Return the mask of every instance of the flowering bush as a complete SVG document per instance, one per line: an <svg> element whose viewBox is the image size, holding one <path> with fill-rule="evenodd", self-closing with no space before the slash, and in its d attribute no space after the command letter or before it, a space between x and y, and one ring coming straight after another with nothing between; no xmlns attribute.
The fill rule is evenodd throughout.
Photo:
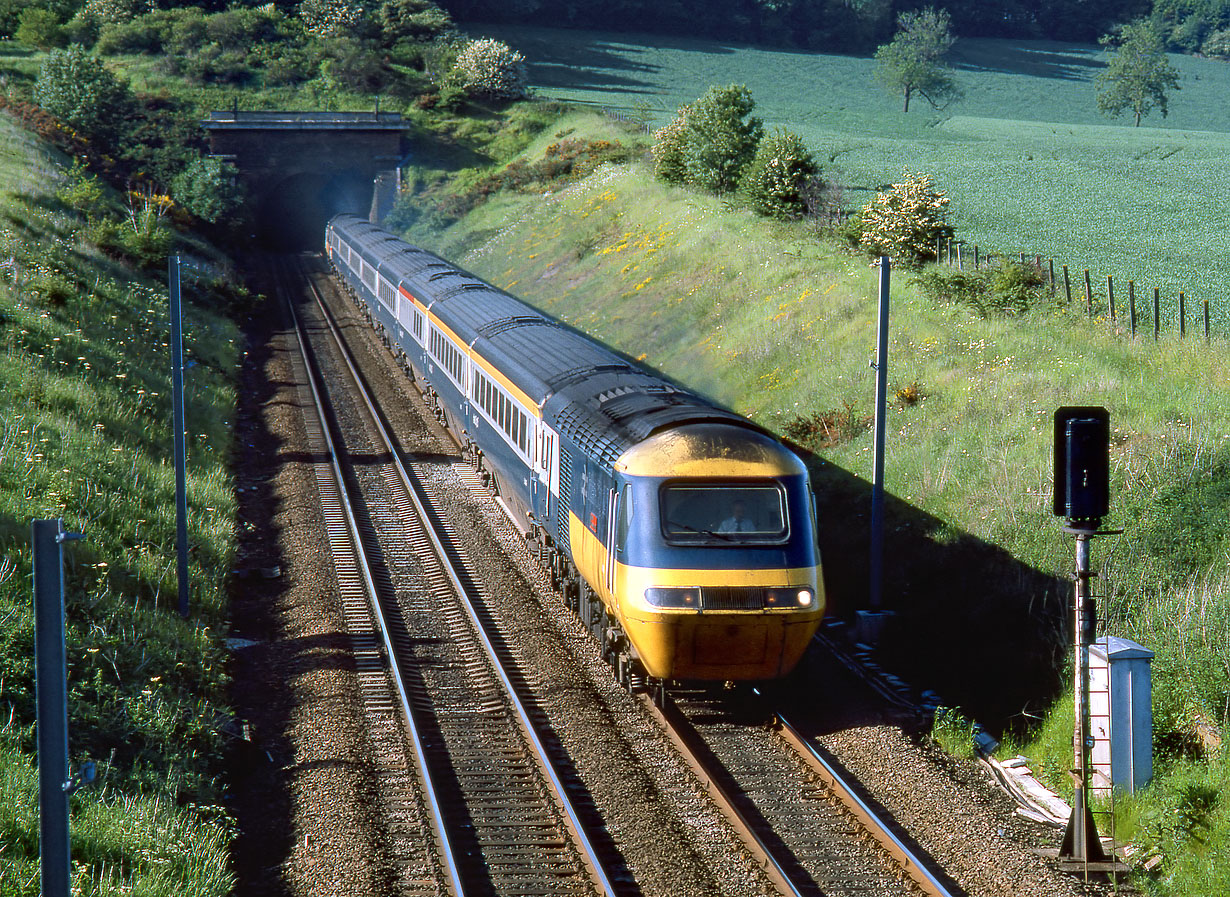
<svg viewBox="0 0 1230 897"><path fill-rule="evenodd" d="M814 159L798 136L782 128L760 141L755 157L743 177L741 189L752 208L762 215L788 220L802 217L807 211L807 191L816 179L819 169Z"/></svg>
<svg viewBox="0 0 1230 897"><path fill-rule="evenodd" d="M929 175L907 173L906 180L877 195L861 212L862 232L859 243L864 250L873 255L888 255L898 264L913 268L936 259L937 240L951 238L953 229L943 220L949 199L943 191L936 190Z"/></svg>
<svg viewBox="0 0 1230 897"><path fill-rule="evenodd" d="M80 18L95 25L114 24L126 22L153 11L156 7L154 0L87 0L79 14Z"/></svg>
<svg viewBox="0 0 1230 897"><path fill-rule="evenodd" d="M456 59L455 70L463 88L472 95L494 99L517 99L526 96L528 83L524 55L500 41L489 39L481 39L468 42Z"/></svg>
<svg viewBox="0 0 1230 897"><path fill-rule="evenodd" d="M363 24L368 20L369 11L365 3L360 0L304 0L299 6L298 15L306 31L318 37L336 37L353 34Z"/></svg>
<svg viewBox="0 0 1230 897"><path fill-rule="evenodd" d="M687 118L691 110L691 106L685 105L679 108L674 119L664 127L654 132L654 142L652 150L655 176L663 182L673 184L682 184L686 182L686 142Z"/></svg>

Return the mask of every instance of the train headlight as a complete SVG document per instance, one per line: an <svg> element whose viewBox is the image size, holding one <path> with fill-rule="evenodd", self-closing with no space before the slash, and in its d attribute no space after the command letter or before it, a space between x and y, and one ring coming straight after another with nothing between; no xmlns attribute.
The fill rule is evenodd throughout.
<svg viewBox="0 0 1230 897"><path fill-rule="evenodd" d="M645 589L645 599L651 606L666 608L697 608L699 604L699 588L677 588L651 587Z"/></svg>
<svg viewBox="0 0 1230 897"><path fill-rule="evenodd" d="M813 590L809 588L790 587L786 588L774 588L766 589L764 595L764 603L766 608L780 608L787 609L795 607L807 608L813 605L815 597Z"/></svg>

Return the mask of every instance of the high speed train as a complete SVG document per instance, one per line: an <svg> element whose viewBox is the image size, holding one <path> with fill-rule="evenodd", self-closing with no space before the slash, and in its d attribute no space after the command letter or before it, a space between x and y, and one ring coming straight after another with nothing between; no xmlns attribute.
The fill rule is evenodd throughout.
<svg viewBox="0 0 1230 897"><path fill-rule="evenodd" d="M464 451L480 467L576 612L597 636L622 682L660 688L671 680L766 681L784 676L797 664L824 615L825 597L815 533L816 504L804 463L770 434L741 416L661 378L466 271L356 216L342 214L327 223L325 251L336 273Z"/></svg>

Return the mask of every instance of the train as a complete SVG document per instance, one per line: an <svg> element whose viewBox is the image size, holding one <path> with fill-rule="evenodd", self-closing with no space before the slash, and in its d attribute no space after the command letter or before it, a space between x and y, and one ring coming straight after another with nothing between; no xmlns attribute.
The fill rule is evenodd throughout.
<svg viewBox="0 0 1230 897"><path fill-rule="evenodd" d="M761 682L783 678L798 664L824 615L826 603L816 531L817 502L803 461L768 431L647 369L429 251L413 246L362 217L340 213L325 226L325 254L334 273L531 545L564 599L599 639L603 653L624 685L660 690L679 682Z"/></svg>

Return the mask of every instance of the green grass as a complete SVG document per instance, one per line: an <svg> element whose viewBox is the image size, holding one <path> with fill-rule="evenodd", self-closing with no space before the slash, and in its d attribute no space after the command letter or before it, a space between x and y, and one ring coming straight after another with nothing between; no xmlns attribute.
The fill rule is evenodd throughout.
<svg viewBox="0 0 1230 897"><path fill-rule="evenodd" d="M1216 857L1230 849L1230 829L1217 809L1207 825L1161 828L1148 820L1183 803L1185 782L1200 773L1220 795L1224 760L1203 756L1192 740L1202 724L1224 729L1230 692L1230 584L1223 572L1230 541L1225 519L1230 479L1230 365L1225 338L1131 337L1108 322L1046 300L1018 317L990 316L930 301L898 270L893 279L889 390L915 385L923 398L889 408L886 600L900 615L883 651L918 684L933 687L964 714L1007 733L1055 788L1066 789L1072 729L1066 665L1073 545L1050 512L1052 414L1062 404L1100 404L1111 411L1113 483L1111 524L1127 531L1093 544L1101 612L1110 632L1136 639L1157 652L1154 669L1157 782L1139 802L1120 802L1123 831L1155 827L1138 842L1162 853L1175 880L1144 883L1166 894L1218 892L1183 851ZM407 235L627 354L781 432L797 417L821 413L855 424L872 413L877 275L865 258L836 249L802 224L771 223L719 198L661 187L642 165L603 168L583 182L531 194L500 193L449 228L421 219ZM831 601L839 614L865 604L872 433L866 426L849 425L838 443L808 456L820 498L820 531ZM589 136L583 116L567 120L575 136ZM964 728L954 716L952 740L965 742ZM527 154L540 153L550 127ZM594 118L595 134L612 126Z"/></svg>
<svg viewBox="0 0 1230 897"><path fill-rule="evenodd" d="M176 614L175 536L168 308L165 287L101 255L82 238L84 222L60 203L55 191L68 182L66 160L0 116L0 339L0 597L0 895L37 895L37 794L32 766L34 706L30 520L59 517L87 538L66 549L66 593L71 751L73 762L98 761L102 786L80 791L73 798L74 883L81 894L224 894L231 888L226 854L230 831L220 804L227 679L221 638L227 626L225 581L233 555L235 500L228 471L238 335L221 310L194 301L203 291L186 276L186 402L189 442L190 620ZM183 248L201 255L205 248L188 244Z"/></svg>
<svg viewBox="0 0 1230 897"><path fill-rule="evenodd" d="M1230 313L1217 260L1227 255L1227 216L1214 199L1230 189L1230 64L1184 56L1169 57L1181 74L1181 90L1172 97L1169 118L1154 114L1138 130L1097 113L1093 81L1106 56L1093 46L963 39L955 48L954 61L966 98L938 114L919 101L907 116L899 101L873 84L873 59L639 35L492 26L485 29L523 51L530 61L531 80L545 96L628 111L638 102L648 103L658 125L713 84L746 83L766 124L786 126L802 136L823 164L825 176L845 186L848 204L861 207L879 186L894 182L906 170L928 172L952 198L951 219L961 239L999 253L1041 254L1079 273L1089 267L1097 284L1114 275L1124 293L1129 278L1151 293L1156 286L1167 298L1167 322L1174 325L1173 297L1183 290L1190 298L1211 300L1218 325L1230 328Z"/></svg>

